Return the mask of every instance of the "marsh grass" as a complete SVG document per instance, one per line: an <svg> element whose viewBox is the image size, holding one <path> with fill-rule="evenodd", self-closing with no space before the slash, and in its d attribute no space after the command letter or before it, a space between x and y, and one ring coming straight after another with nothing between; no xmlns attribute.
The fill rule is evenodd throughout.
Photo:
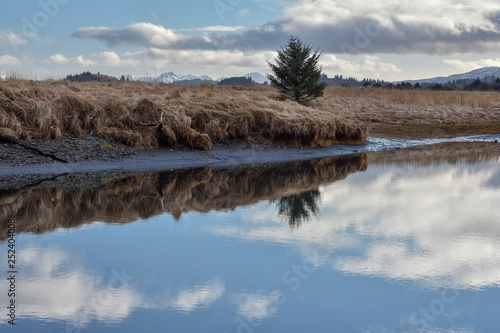
<svg viewBox="0 0 500 333"><path fill-rule="evenodd" d="M405 90L372 88L328 87L325 91L325 96L310 103L312 107L322 110L331 110L341 117L366 125L372 135L407 138L442 137L489 133L500 133L500 93L494 92L455 92L420 90Z"/></svg>
<svg viewBox="0 0 500 333"><path fill-rule="evenodd" d="M36 82L11 79L0 83L0 129L12 131L21 140L42 139L60 139L66 132L79 136L91 132L115 142L138 148L147 148L160 146L181 147L209 150L213 142L222 142L232 140L263 140L293 146L325 146L336 142L349 143L363 142L367 135L366 127L349 119L344 119L333 112L302 105L289 101L279 101L271 90L259 88L243 90L209 84L194 86L157 85L138 82L94 83L71 83L66 81L48 82Z"/></svg>

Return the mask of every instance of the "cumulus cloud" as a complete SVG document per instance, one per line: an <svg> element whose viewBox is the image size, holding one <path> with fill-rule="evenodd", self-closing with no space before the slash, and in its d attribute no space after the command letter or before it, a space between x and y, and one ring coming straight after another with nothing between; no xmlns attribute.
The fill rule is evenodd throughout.
<svg viewBox="0 0 500 333"><path fill-rule="evenodd" d="M5 56L0 56L0 65L16 65L21 63L19 59L16 57L9 55L3 55Z"/></svg>
<svg viewBox="0 0 500 333"><path fill-rule="evenodd" d="M191 38L188 36L174 33L174 30L165 28L160 25L155 25L151 23L136 23L121 29L115 29L103 26L97 27L87 27L79 29L71 36L84 39L95 39L105 43L111 47L127 44L137 45L147 47L156 47L167 48L172 45L181 40Z"/></svg>
<svg viewBox="0 0 500 333"><path fill-rule="evenodd" d="M85 67L90 66L104 66L117 67L132 66L139 65L140 61L132 59L127 57L122 59L117 53L109 51L98 53L94 53L87 56L80 55L75 57L69 58L61 54L55 54L46 59L40 61L44 64L50 64L63 65L71 63L80 65Z"/></svg>
<svg viewBox="0 0 500 333"><path fill-rule="evenodd" d="M392 74L402 72L399 68L393 64L381 61L379 57L367 55L358 58L346 60L333 54L322 54L321 61L323 68L323 72L330 73L343 73L346 75L357 77L370 76L377 77L384 75Z"/></svg>
<svg viewBox="0 0 500 333"><path fill-rule="evenodd" d="M185 32L190 31L211 32L228 32L243 31L249 29L248 27L242 26L232 26L217 25L213 26L208 26L199 28L185 29L179 29L175 31L181 31Z"/></svg>
<svg viewBox="0 0 500 333"><path fill-rule="evenodd" d="M2 30L0 30L0 45L26 45L27 41L19 35L9 30L8 31Z"/></svg>
<svg viewBox="0 0 500 333"><path fill-rule="evenodd" d="M243 51L276 49L276 44L274 40L276 35L282 36L287 36L285 32L277 30L273 25L267 25L260 27L252 27L239 34L220 35L214 32L218 29L225 29L224 31L229 31L242 30L242 27L233 27L229 28L220 26L207 27L206 31L212 33L202 36L190 35L176 32L172 29L168 29L160 25L156 25L149 23L138 23L119 29L104 27L91 27L81 28L71 35L74 37L84 39L95 39L105 43L108 47L114 47L122 45L134 45L149 48L154 48L176 50L239 50Z"/></svg>
<svg viewBox="0 0 500 333"><path fill-rule="evenodd" d="M64 55L60 54L55 54L51 56L48 59L42 60L42 63L47 64L51 64L62 65L70 63L70 59L66 58Z"/></svg>
<svg viewBox="0 0 500 333"><path fill-rule="evenodd" d="M491 48L500 49L500 3L491 0L479 3L470 0L454 1L450 0L430 1L417 1L408 0L395 2L380 0L367 2L358 0L348 2L337 0L302 0L289 7L286 11L282 21L284 30L294 34L299 34L321 46L326 52L343 53L417 53L444 54L464 52L482 52Z"/></svg>
<svg viewBox="0 0 500 333"><path fill-rule="evenodd" d="M242 74L255 71L260 71L264 72L268 70L266 60L272 60L277 56L275 51L251 53L246 53L239 51L222 51L204 50L200 51L192 50L181 50L177 51L154 48L150 48L134 52L127 52L120 54L109 51L87 55L79 55L75 57L67 57L61 54L55 54L46 59L42 60L41 63L46 64L64 65L65 64L76 64L83 67L100 66L120 67L124 68L129 67L142 67L146 68L157 67L195 68L201 71L205 74L224 75L231 75L231 73L238 73Z"/></svg>
<svg viewBox="0 0 500 333"><path fill-rule="evenodd" d="M171 29L149 23L138 23L119 29L104 27L93 27L81 28L73 34L74 37L96 39L102 41L111 47L127 44L165 49L228 50L255 51L276 49L292 34L296 34L318 46L327 53L346 53L350 54L371 53L409 53L446 54L472 52L478 53L500 49L500 3L492 0L477 2L469 0L412 1L389 2L382 0L366 1L314 0L300 0L289 5L282 17L258 27L253 27L236 34L226 34L214 33L228 30L209 29L214 32L205 36L197 36L177 33Z"/></svg>
<svg viewBox="0 0 500 333"><path fill-rule="evenodd" d="M478 68L496 66L500 66L500 57L495 59L482 59L475 61L466 61L455 59L447 59L442 62L448 65L454 70L466 72L471 71Z"/></svg>

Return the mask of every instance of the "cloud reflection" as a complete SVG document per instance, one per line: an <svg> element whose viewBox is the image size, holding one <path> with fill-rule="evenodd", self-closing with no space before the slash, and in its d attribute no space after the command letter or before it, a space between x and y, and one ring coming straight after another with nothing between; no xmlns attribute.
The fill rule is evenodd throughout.
<svg viewBox="0 0 500 333"><path fill-rule="evenodd" d="M216 234L253 241L279 243L299 248L305 260L348 273L418 282L430 287L481 288L500 284L500 222L498 218L498 203L500 199L500 192L488 185L499 175L498 159L479 164L461 162L453 163L436 163L429 165L407 164L404 168L399 164L370 165L366 173L350 175L348 179L321 188L320 214L313 222L303 225L294 232L272 222L252 221L251 216L256 215L246 211L244 216L251 223L215 229ZM327 259L320 262L314 256L318 248L330 254ZM269 206L268 211L274 211L275 207Z"/></svg>
<svg viewBox="0 0 500 333"><path fill-rule="evenodd" d="M207 281L205 284L194 286L196 287L181 290L175 298L170 302L170 306L174 309L185 312L189 312L199 308L205 308L223 296L225 289L224 283L220 280Z"/></svg>
<svg viewBox="0 0 500 333"><path fill-rule="evenodd" d="M77 260L58 248L41 248L31 247L20 252L18 270L24 272L16 277L20 292L16 296L16 301L19 305L18 317L32 317L49 321L62 321L70 323L76 327L83 327L95 320L109 324L118 323L129 317L133 311L140 309L151 309L190 312L207 307L222 297L225 293L224 281L216 279L190 287L180 288L175 296L166 298L158 295L147 295L136 288L127 276L111 269L108 277L85 271L82 267L73 265ZM4 278L0 283L0 289L8 291L8 281ZM7 293L1 293L0 298L0 304L8 304Z"/></svg>
<svg viewBox="0 0 500 333"><path fill-rule="evenodd" d="M271 293L272 294L267 295L256 293L243 293L239 294L234 294L232 297L232 301L237 307L237 313L241 316L247 319L257 320L261 319L265 319L270 317L276 315L278 311L278 303L279 295Z"/></svg>

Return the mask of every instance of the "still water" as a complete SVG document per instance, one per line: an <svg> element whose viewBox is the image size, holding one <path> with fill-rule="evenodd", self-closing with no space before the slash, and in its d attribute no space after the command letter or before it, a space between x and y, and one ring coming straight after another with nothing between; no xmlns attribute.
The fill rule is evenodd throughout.
<svg viewBox="0 0 500 333"><path fill-rule="evenodd" d="M1 199L0 268L2 278L7 273L8 231L5 222L13 217L16 221L15 327L8 324L9 280L0 280L1 332L14 332L498 332L500 325L500 159L498 154L465 145L441 145L434 149L365 154L244 169L214 170L209 168L100 179L95 184L82 187L66 182L53 188L39 184L3 195Z"/></svg>

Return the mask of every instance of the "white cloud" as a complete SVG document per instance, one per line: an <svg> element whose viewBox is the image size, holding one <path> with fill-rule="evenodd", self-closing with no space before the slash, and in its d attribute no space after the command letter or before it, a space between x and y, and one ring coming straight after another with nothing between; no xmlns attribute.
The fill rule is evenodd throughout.
<svg viewBox="0 0 500 333"><path fill-rule="evenodd" d="M250 10L246 9L242 9L238 11L238 14L241 15L248 15L250 12Z"/></svg>
<svg viewBox="0 0 500 333"><path fill-rule="evenodd" d="M70 59L66 58L64 55L60 54L55 54L51 56L48 59L42 60L42 63L46 64L50 64L63 65L70 63Z"/></svg>
<svg viewBox="0 0 500 333"><path fill-rule="evenodd" d="M401 69L392 64L381 61L379 57L366 55L362 57L352 58L352 60L347 60L332 54L323 54L320 60L323 67L323 72L330 74L337 74L341 73L345 76L364 77L370 76L375 77L385 76L401 72Z"/></svg>
<svg viewBox="0 0 500 333"><path fill-rule="evenodd" d="M128 64L128 61L123 61L117 53L109 51L105 51L98 54L97 53L89 55L89 57L85 58L81 55L76 57L73 61L83 66L98 66L96 65L104 66L119 67Z"/></svg>
<svg viewBox="0 0 500 333"><path fill-rule="evenodd" d="M367 2L359 0L346 2L338 0L302 0L295 3L286 10L283 20L283 29L294 34L299 34L309 40L313 40L325 50L337 53L349 50L353 53L420 53L443 54L469 52L483 52L489 48L500 49L500 3L491 0L479 3L471 0L454 1L450 0L433 1L429 0L419 1L408 0L400 1L392 1L376 0ZM348 49L346 45L353 46Z"/></svg>
<svg viewBox="0 0 500 333"><path fill-rule="evenodd" d="M25 45L28 43L27 42L22 36L15 33L9 30L8 31L2 30L0 30L0 45Z"/></svg>
<svg viewBox="0 0 500 333"><path fill-rule="evenodd" d="M240 26L232 26L217 25L213 26L208 26L199 28L185 29L179 29L175 31L181 31L185 32L190 31L211 32L231 32L248 30L249 28L250 27Z"/></svg>
<svg viewBox="0 0 500 333"><path fill-rule="evenodd" d="M110 51L106 51L99 53L94 53L87 56L80 55L75 57L69 58L61 54L55 54L46 59L42 60L41 63L46 64L50 64L63 65L71 63L80 65L85 67L90 66L105 66L116 67L135 66L140 64L140 60L128 59L125 57L123 60L117 53Z"/></svg>
<svg viewBox="0 0 500 333"><path fill-rule="evenodd" d="M327 0L299 0L289 5L282 16L259 27L250 28L238 34L211 34L208 39L200 36L177 34L171 29L149 23L138 23L119 29L103 27L89 27L80 29L72 35L78 38L90 38L99 40L111 47L126 44L167 49L192 49L233 50L252 51L276 49L283 43L290 34L296 34L329 53L342 53L361 54L387 53L406 54L411 53L430 54L479 53L500 50L500 2L491 0L479 2L466 0L415 1L411 0L397 1L374 0L369 2L358 0L353 1ZM220 28L206 30L224 32L229 31Z"/></svg>
<svg viewBox="0 0 500 333"><path fill-rule="evenodd" d="M494 66L500 66L500 57L495 59L483 59L472 61L464 61L456 59L448 59L442 61L448 65L454 70L466 72L474 70L478 68Z"/></svg>
<svg viewBox="0 0 500 333"><path fill-rule="evenodd" d="M182 39L187 38L187 36L175 33L174 30L165 28L163 26L150 23L136 23L121 29L115 29L103 26L97 27L87 27L79 29L72 35L79 38L85 38L96 39L106 43L110 46L116 46L122 44L135 44L147 47L157 47L166 48Z"/></svg>
<svg viewBox="0 0 500 333"><path fill-rule="evenodd" d="M5 56L0 56L0 65L16 65L21 63L19 59L13 56L9 55L3 55Z"/></svg>

